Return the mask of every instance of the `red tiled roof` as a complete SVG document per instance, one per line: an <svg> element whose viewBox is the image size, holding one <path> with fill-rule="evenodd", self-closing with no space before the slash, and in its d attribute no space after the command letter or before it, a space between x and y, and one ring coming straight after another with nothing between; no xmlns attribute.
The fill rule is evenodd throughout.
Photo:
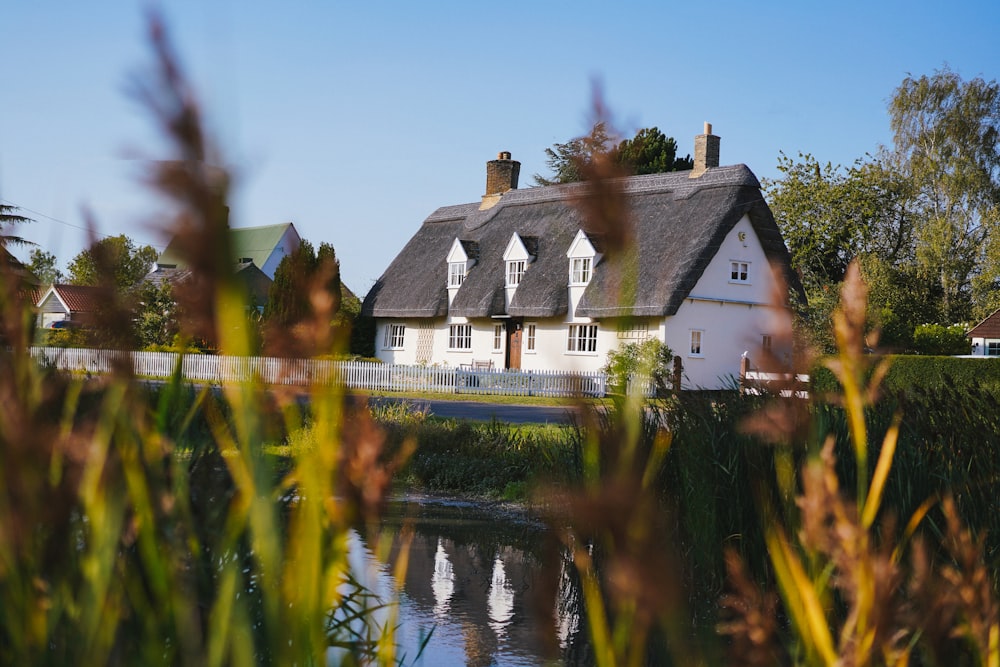
<svg viewBox="0 0 1000 667"><path fill-rule="evenodd" d="M90 286L66 285L53 285L53 288L60 299L64 302L71 312L94 312L98 310L100 301L99 300L100 289Z"/></svg>
<svg viewBox="0 0 1000 667"><path fill-rule="evenodd" d="M998 309L969 331L967 337L986 338L1000 338L1000 309Z"/></svg>

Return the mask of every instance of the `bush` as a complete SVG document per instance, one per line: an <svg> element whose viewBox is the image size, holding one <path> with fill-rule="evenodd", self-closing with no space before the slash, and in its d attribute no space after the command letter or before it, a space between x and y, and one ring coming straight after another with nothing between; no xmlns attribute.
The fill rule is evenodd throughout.
<svg viewBox="0 0 1000 667"><path fill-rule="evenodd" d="M609 386L614 393L625 394L628 390L630 378L650 378L659 391L670 385L670 372L673 355L672 350L660 340L653 338L640 343L636 342L624 343L619 348L608 353L608 360L603 370L607 374Z"/></svg>
<svg viewBox="0 0 1000 667"><path fill-rule="evenodd" d="M917 354L938 355L953 355L970 354L970 342L966 335L966 329L964 325L957 324L946 327L939 324L923 324L916 327L913 334L913 349Z"/></svg>

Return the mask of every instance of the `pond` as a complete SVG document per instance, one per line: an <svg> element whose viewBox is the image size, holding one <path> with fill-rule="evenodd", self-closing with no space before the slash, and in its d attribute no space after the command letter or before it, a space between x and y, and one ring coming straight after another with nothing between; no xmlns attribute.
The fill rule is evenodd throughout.
<svg viewBox="0 0 1000 667"><path fill-rule="evenodd" d="M561 664L587 664L588 638L582 618L579 588L567 557L557 555L554 564L544 565L546 549L553 547L551 531L522 512L489 505L423 496L409 496L391 502L382 525L393 541L389 563L379 562L373 555L374 550L357 532L353 536L353 568L365 585L388 600L394 587L399 587L398 629L397 640L406 665L489 665L506 666L537 665L555 658ZM400 587L392 578L393 566L399 555L403 523L413 527L407 573ZM432 633L419 659L414 657L427 633Z"/></svg>

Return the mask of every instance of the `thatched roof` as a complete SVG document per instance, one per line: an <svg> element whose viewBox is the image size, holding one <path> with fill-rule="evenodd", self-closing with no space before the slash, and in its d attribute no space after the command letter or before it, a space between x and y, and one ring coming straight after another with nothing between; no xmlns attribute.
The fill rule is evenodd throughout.
<svg viewBox="0 0 1000 667"><path fill-rule="evenodd" d="M588 195L586 183L507 191L494 207L481 211L478 202L441 208L430 215L369 292L362 313L376 317L439 317L448 314L469 317L511 316L539 318L565 315L568 308L568 262L566 254L578 230L583 229L601 252L606 230L589 229L576 203ZM690 171L629 177L621 182L627 197L629 219L633 228L634 250L626 253L608 253L599 261L575 313L583 317L672 316L697 282L729 232L743 216L748 214L769 261L783 270L790 285L801 292L798 280L790 270L788 252L754 175L745 165L711 168L698 178L689 178ZM504 311L504 249L515 231L522 238L535 238L534 261L529 265L508 308ZM448 308L446 256L456 237L465 245L474 243L478 248L478 257ZM634 301L623 303L621 284L634 281Z"/></svg>

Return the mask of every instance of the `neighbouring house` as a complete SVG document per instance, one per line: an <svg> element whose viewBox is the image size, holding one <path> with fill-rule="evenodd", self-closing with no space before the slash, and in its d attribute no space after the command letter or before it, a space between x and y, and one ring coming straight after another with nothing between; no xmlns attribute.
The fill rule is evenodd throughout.
<svg viewBox="0 0 1000 667"><path fill-rule="evenodd" d="M269 293L273 280L258 267L251 258L243 258L244 261L238 261L233 266L234 273L237 283L242 289L247 298L248 307L262 313L267 302ZM184 282L191 274L190 269L182 269L170 264L162 264L158 262L152 271L143 279L158 284L167 282L172 285Z"/></svg>
<svg viewBox="0 0 1000 667"><path fill-rule="evenodd" d="M42 328L61 328L67 326L86 326L90 324L89 320L100 308L100 291L98 287L61 284L54 284L44 291L36 303L36 309L38 313L38 325Z"/></svg>
<svg viewBox="0 0 1000 667"><path fill-rule="evenodd" d="M737 374L744 351L759 360L763 349L780 358L789 355L791 312L786 303L787 285L805 299L797 277L791 270L789 254L755 175L744 165L719 167L720 140L706 123L705 133L695 138L695 167L690 171L622 178L633 242L627 253L610 253L603 230L590 227L580 210L592 190L584 183L517 190L520 164L504 152L487 164L487 189L482 201L440 208L429 216L368 293L361 312L376 319L376 355L385 362L541 370L594 371L604 367L609 353L623 344L657 337L682 358L686 387L726 387Z"/></svg>
<svg viewBox="0 0 1000 667"><path fill-rule="evenodd" d="M251 262L272 281L278 265L285 256L295 251L301 243L301 239L292 222L273 225L230 229L230 248L233 262L237 264L247 264ZM158 259L154 269L175 269L182 270L187 268L182 256L178 251L176 241L171 241Z"/></svg>
<svg viewBox="0 0 1000 667"><path fill-rule="evenodd" d="M971 340L972 356L1000 356L1000 308L974 327L966 334Z"/></svg>

